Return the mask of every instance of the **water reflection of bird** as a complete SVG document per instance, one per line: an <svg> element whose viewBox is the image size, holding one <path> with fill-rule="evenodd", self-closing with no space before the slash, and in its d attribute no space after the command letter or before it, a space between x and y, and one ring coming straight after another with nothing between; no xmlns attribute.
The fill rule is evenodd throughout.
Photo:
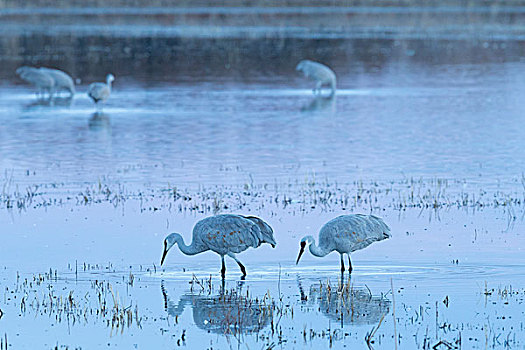
<svg viewBox="0 0 525 350"><path fill-rule="evenodd" d="M52 99L38 99L32 102L25 105L24 109L29 110L30 110L41 107L54 107L58 106L63 107L68 107L71 105L72 101L72 96L68 96L66 97L56 97Z"/></svg>
<svg viewBox="0 0 525 350"><path fill-rule="evenodd" d="M101 83L99 82L90 84L87 94L95 103L98 110L99 106L99 102L104 103L109 97L111 93L111 85L115 78L112 74L108 74L106 78L106 83Z"/></svg>
<svg viewBox="0 0 525 350"><path fill-rule="evenodd" d="M37 95L43 98L46 91L48 94L50 100L54 91L55 83L54 79L47 73L36 68L27 66L23 66L16 69L16 74L20 76L20 78L29 83L33 85L37 88Z"/></svg>
<svg viewBox="0 0 525 350"><path fill-rule="evenodd" d="M193 230L192 244L186 245L181 235L177 233L173 233L167 236L164 241L164 249L161 261L162 265L168 251L177 243L181 252L187 255L193 255L210 250L215 252L221 256L222 263L221 274L224 277L226 269L225 267L224 256L227 255L236 261L245 277L246 271L242 263L236 258L235 253L239 253L251 247L255 248L259 247L262 243L270 243L274 248L276 244L273 234L273 230L269 225L259 218L251 216L247 216L226 214L209 217L197 222Z"/></svg>
<svg viewBox="0 0 525 350"><path fill-rule="evenodd" d="M296 67L296 71L301 71L304 75L306 77L316 81L316 85L313 91L315 94L320 95L322 86L326 85L330 86L331 90L330 96L334 96L336 89L336 76L332 69L325 65L320 63L309 60L301 60Z"/></svg>
<svg viewBox="0 0 525 350"><path fill-rule="evenodd" d="M238 335L258 332L268 325L273 316L271 305L267 305L246 296L246 292L241 294L240 290L221 291L218 295L210 295L188 294L182 295L177 304L170 299L162 282L161 289L164 299L165 308L169 316L176 317L181 315L187 305L191 305L193 313L193 319L195 324L200 328L206 331L225 335L229 334Z"/></svg>
<svg viewBox="0 0 525 350"><path fill-rule="evenodd" d="M305 236L300 243L300 251L296 263L297 265L307 245L312 255L319 257L323 257L333 251L340 253L341 261L341 273L345 270L343 258L343 254L347 254L349 263L349 272L353 271L349 253L365 248L375 241L380 241L390 237L390 229L381 218L373 215L352 214L339 216L325 224L321 229L319 233L319 245L315 245L315 239L311 236Z"/></svg>
<svg viewBox="0 0 525 350"><path fill-rule="evenodd" d="M108 129L110 126L110 120L109 115L106 114L102 112L98 112L93 113L90 118L88 124L89 128L93 130L104 129Z"/></svg>
<svg viewBox="0 0 525 350"><path fill-rule="evenodd" d="M306 303L307 299L311 303L317 302L320 310L330 319L341 324L341 326L351 324L355 325L376 324L390 309L391 301L383 296L373 296L368 289L361 289L353 287L349 281L343 282L336 286L331 286L327 283L321 284L321 283L310 286L309 297L306 296L300 284L299 285L302 300Z"/></svg>
<svg viewBox="0 0 525 350"><path fill-rule="evenodd" d="M334 113L336 104L336 96L330 97L319 96L315 96L315 98L308 103L301 107L301 112L307 113L310 112L323 111L327 110L329 112Z"/></svg>

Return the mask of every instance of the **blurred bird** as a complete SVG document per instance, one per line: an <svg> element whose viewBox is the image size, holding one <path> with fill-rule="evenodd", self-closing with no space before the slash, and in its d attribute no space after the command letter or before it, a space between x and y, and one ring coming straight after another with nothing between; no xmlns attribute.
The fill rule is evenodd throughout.
<svg viewBox="0 0 525 350"><path fill-rule="evenodd" d="M37 95L41 95L43 98L46 91L49 95L49 98L51 98L54 92L55 85L55 81L52 76L47 73L42 71L37 68L25 66L21 66L16 70L16 74L20 76L20 78L29 83L33 85L37 88Z"/></svg>
<svg viewBox="0 0 525 350"><path fill-rule="evenodd" d="M58 92L61 90L65 90L69 92L70 96L73 96L75 93L75 85L73 79L66 73L60 70L52 68L41 67L39 70L50 75L54 79L55 85L54 87L56 92Z"/></svg>
<svg viewBox="0 0 525 350"><path fill-rule="evenodd" d="M105 102L109 97L111 93L111 83L116 79L112 74L108 74L106 78L106 83L101 83L99 82L91 84L88 89L88 95L95 103L98 109L99 107L98 102Z"/></svg>
<svg viewBox="0 0 525 350"><path fill-rule="evenodd" d="M221 274L224 278L226 270L224 256L227 255L236 261L240 268L244 277L246 274L246 270L243 264L236 258L235 253L239 253L244 251L250 247L257 248L263 243L268 243L275 247L276 243L273 235L273 231L269 225L259 218L255 217L230 214L223 214L206 218L198 222L193 229L192 238L192 244L186 245L181 235L177 233L172 233L165 238L164 243L164 248L161 260L162 265L169 250L176 244L178 244L180 251L186 255L193 255L210 250L215 252L221 256L222 265Z"/></svg>
<svg viewBox="0 0 525 350"><path fill-rule="evenodd" d="M332 69L325 65L320 63L309 60L301 60L296 67L296 71L301 71L304 75L306 77L315 81L316 81L316 85L313 91L315 95L320 95L322 86L326 85L330 86L331 90L330 96L334 96L336 89L336 76Z"/></svg>
<svg viewBox="0 0 525 350"><path fill-rule="evenodd" d="M300 251L296 263L297 265L306 247L309 244L309 249L312 255L319 257L323 257L333 251L340 253L341 259L341 273L345 270L343 258L343 253L348 255L349 268L348 270L351 274L352 268L350 257L350 253L364 248L376 241L380 241L391 237L390 233L390 229L381 218L373 215L352 214L350 215L343 215L335 218L324 225L319 232L319 245L315 245L315 239L311 236L305 236L300 243Z"/></svg>

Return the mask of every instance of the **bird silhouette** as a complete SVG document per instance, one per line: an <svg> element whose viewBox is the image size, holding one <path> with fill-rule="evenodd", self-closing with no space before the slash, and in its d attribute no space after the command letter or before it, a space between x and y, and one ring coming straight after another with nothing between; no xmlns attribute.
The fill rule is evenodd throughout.
<svg viewBox="0 0 525 350"><path fill-rule="evenodd" d="M37 88L37 96L41 95L42 99L45 95L45 91L49 94L49 99L51 99L54 92L55 85L55 81L51 75L37 68L25 66L21 66L16 70L16 74L20 76L20 78L29 83L33 85Z"/></svg>
<svg viewBox="0 0 525 350"><path fill-rule="evenodd" d="M99 102L104 103L109 97L111 93L111 85L115 78L112 74L108 74L106 78L106 83L99 82L90 84L87 94L95 103L98 110L99 106Z"/></svg>
<svg viewBox="0 0 525 350"><path fill-rule="evenodd" d="M54 86L55 92L60 92L60 90L65 90L69 92L70 96L73 96L75 93L75 85L73 79L66 73L58 69L53 68L41 67L39 70L50 75L54 80Z"/></svg>
<svg viewBox="0 0 525 350"><path fill-rule="evenodd" d="M187 255L195 255L210 250L220 255L222 263L221 274L224 278L226 269L224 260L224 256L227 255L236 261L240 268L243 276L246 276L246 270L244 266L237 258L234 254L242 252L251 247L255 248L259 247L262 243L268 243L275 247L276 243L273 235L273 231L269 225L259 218L251 216L246 216L230 214L223 214L206 218L196 223L192 233L192 244L186 245L181 235L177 233L172 233L165 238L164 243L164 249L161 261L162 265L169 250L176 244L177 244L181 252Z"/></svg>
<svg viewBox="0 0 525 350"><path fill-rule="evenodd" d="M352 268L350 253L364 248L376 241L380 241L390 237L390 229L381 218L373 215L352 214L337 217L326 223L321 229L319 233L319 244L315 245L315 239L311 236L305 236L300 243L300 251L296 263L297 265L306 247L309 244L309 249L312 255L319 257L323 257L333 251L340 253L341 259L341 273L345 270L343 258L343 254L348 254L349 270L351 274Z"/></svg>
<svg viewBox="0 0 525 350"><path fill-rule="evenodd" d="M296 71L301 71L304 75L306 77L315 81L316 85L313 91L315 95L320 95L322 86L327 85L330 87L331 91L330 96L334 96L336 89L336 76L332 69L325 65L321 63L308 60L301 60L296 67Z"/></svg>

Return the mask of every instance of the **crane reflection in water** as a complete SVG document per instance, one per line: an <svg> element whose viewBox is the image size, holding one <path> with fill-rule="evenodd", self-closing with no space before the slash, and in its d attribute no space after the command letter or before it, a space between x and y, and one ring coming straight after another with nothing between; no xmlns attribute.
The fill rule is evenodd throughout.
<svg viewBox="0 0 525 350"><path fill-rule="evenodd" d="M351 278L345 279L342 275L341 279L337 285L332 285L328 282L321 282L311 285L308 295L306 294L302 285L300 278L298 278L298 284L302 302L312 305L318 304L319 309L326 317L335 322L340 323L341 327L345 325L358 325L377 324L383 316L389 313L392 302L383 295L379 296L374 296L368 288L358 288L351 284Z"/></svg>
<svg viewBox="0 0 525 350"><path fill-rule="evenodd" d="M255 299L250 297L247 293L242 291L242 283L236 288L225 290L223 285L218 294L209 293L211 289L188 293L181 296L178 302L171 300L165 287L164 282L161 282L161 289L164 299L164 306L169 316L176 317L180 317L187 305L191 306L193 315L194 324L201 329L210 332L218 334L238 336L245 334L257 333L270 324L273 317L273 302L263 297L263 299Z"/></svg>

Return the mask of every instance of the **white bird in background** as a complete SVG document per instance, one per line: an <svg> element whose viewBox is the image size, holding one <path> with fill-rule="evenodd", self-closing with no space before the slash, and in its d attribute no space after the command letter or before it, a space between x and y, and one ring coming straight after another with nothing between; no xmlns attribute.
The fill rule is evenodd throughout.
<svg viewBox="0 0 525 350"><path fill-rule="evenodd" d="M66 73L57 69L44 67L38 68L26 66L22 66L17 69L16 72L21 78L37 87L40 93L46 91L50 94L50 98L55 92L62 90L67 90L73 97L75 90L73 79Z"/></svg>
<svg viewBox="0 0 525 350"><path fill-rule="evenodd" d="M38 93L43 97L45 92L49 93L49 98L51 98L54 92L55 82L53 78L48 74L34 67L23 66L16 69L16 74L20 76L20 78L29 83L33 85L38 88Z"/></svg>
<svg viewBox="0 0 525 350"><path fill-rule="evenodd" d="M93 83L89 86L87 94L94 101L98 108L98 102L104 102L109 98L111 91L111 83L116 79L112 74L108 74L106 78L106 83Z"/></svg>
<svg viewBox="0 0 525 350"><path fill-rule="evenodd" d="M75 93L75 85L73 79L68 74L63 71L53 68L41 67L39 70L50 75L54 79L55 83L55 91L59 92L61 90L65 90L69 92L70 96L73 96Z"/></svg>
<svg viewBox="0 0 525 350"><path fill-rule="evenodd" d="M224 256L227 255L236 261L239 266L244 277L246 274L245 266L236 258L235 253L239 253L244 251L250 247L257 248L263 243L270 243L274 248L276 244L273 234L273 230L269 225L259 218L251 216L246 216L230 214L223 214L206 218L197 222L193 230L192 244L186 245L181 235L177 233L172 233L165 238L164 243L164 249L161 260L162 265L169 250L176 244L178 244L180 251L187 255L193 255L210 250L220 255L222 262L221 274L224 278L226 269L224 260Z"/></svg>
<svg viewBox="0 0 525 350"><path fill-rule="evenodd" d="M319 257L323 257L333 251L340 253L341 259L341 273L345 270L343 259L343 254L348 254L349 270L351 274L352 268L350 257L350 253L364 248L376 241L380 241L391 237L390 233L390 229L381 218L373 215L352 214L350 215L344 215L334 218L323 226L319 233L319 245L315 245L315 239L311 236L305 236L300 243L300 251L296 263L297 265L306 247L309 244L309 249L312 255Z"/></svg>
<svg viewBox="0 0 525 350"><path fill-rule="evenodd" d="M296 71L301 71L304 75L306 77L315 81L316 81L316 85L313 91L315 95L320 95L322 86L326 85L330 86L331 90L330 96L334 96L336 89L336 76L332 69L325 65L320 63L309 60L301 60L296 67Z"/></svg>

